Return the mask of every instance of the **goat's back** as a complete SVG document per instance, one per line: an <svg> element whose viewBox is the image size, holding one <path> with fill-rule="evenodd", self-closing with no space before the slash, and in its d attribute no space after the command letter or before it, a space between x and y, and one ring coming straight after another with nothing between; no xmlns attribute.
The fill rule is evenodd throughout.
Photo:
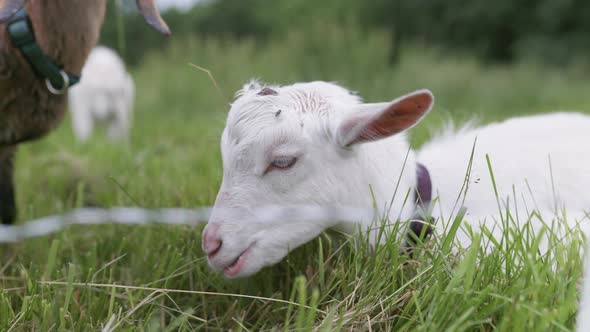
<svg viewBox="0 0 590 332"><path fill-rule="evenodd" d="M70 105L73 112L89 112L100 119L104 119L112 113L127 113L131 112L132 102L134 95L134 85L131 77L127 72L123 60L111 49L104 47L95 47L91 53L82 71L82 78L80 84L72 88L70 92Z"/></svg>
<svg viewBox="0 0 590 332"><path fill-rule="evenodd" d="M91 86L96 89L98 88L107 89L120 89L127 84L128 75L123 60L111 49L104 47L97 47L92 50L84 66L82 73L81 86Z"/></svg>
<svg viewBox="0 0 590 332"><path fill-rule="evenodd" d="M555 113L551 114L515 118L481 127L463 130L456 134L448 134L438 138L427 144L419 151L418 159L427 165L433 177L434 185L439 194L444 213L450 213L464 181L470 161L471 152L475 141L475 145L465 205L471 214L484 216L498 214L498 206L486 157L489 157L501 205L509 204L513 212L517 207L521 211L536 209L543 211L566 208L573 213L590 209L590 116L577 113Z"/></svg>

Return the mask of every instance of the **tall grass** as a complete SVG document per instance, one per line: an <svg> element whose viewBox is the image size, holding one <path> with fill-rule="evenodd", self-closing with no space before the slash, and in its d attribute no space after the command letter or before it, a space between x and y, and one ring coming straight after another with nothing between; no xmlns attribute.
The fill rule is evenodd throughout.
<svg viewBox="0 0 590 332"><path fill-rule="evenodd" d="M228 281L209 271L200 246L200 230L186 227L76 226L56 235L0 247L0 330L96 330L100 328L149 331L170 330L369 330L477 331L493 330L572 330L578 296L577 285L582 269L580 262L581 234L574 232L566 242L547 229L545 235L552 248L547 254L538 254L539 237L527 229L491 241L504 244L487 251L479 244L462 251L453 245L451 233L424 246L414 260L398 253L401 239L391 236L371 254L364 238L358 240L328 233L290 254L282 263L246 280ZM474 116L482 123L517 115L564 109L590 110L590 83L576 67L558 70L527 63L504 67L484 67L470 57L441 58L431 49L417 47L405 50L399 67L387 66L389 36L376 32L369 34L319 25L317 34L290 33L285 40L263 45L247 40L239 42L196 39L176 40L167 49L151 54L132 72L138 86L134 126L129 144L110 144L99 131L87 145L75 142L68 122L46 139L21 147L17 162L18 201L21 221L86 205L99 206L136 205L147 207L194 207L213 203L222 174L218 143L229 101L244 82L253 77L276 83L310 80L338 81L372 101L385 101L417 88L429 87L437 97L435 109L410 135L415 146L430 138L432 131L451 119L461 122ZM211 70L221 89L219 94L207 75L189 65L190 62ZM475 244L490 242L491 232L471 230Z"/></svg>

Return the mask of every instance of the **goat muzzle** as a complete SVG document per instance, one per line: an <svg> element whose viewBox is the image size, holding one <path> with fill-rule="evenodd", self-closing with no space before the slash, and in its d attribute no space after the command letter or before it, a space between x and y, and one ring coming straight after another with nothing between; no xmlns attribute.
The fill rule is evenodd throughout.
<svg viewBox="0 0 590 332"><path fill-rule="evenodd" d="M136 2L138 9L148 24L149 24L164 35L170 35L171 31L165 21L163 20L158 11L155 4L155 0L136 0Z"/></svg>

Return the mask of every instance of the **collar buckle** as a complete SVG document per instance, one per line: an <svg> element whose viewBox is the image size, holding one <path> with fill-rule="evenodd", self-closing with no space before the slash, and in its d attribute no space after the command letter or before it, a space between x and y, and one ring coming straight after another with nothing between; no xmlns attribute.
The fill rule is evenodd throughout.
<svg viewBox="0 0 590 332"><path fill-rule="evenodd" d="M45 81L47 89L53 94L56 95L61 95L65 93L69 87L70 85L70 81L68 75L68 74L64 72L66 71L60 70L60 72L62 79L63 84L61 88L58 88L54 87L54 86L49 78L46 78Z"/></svg>

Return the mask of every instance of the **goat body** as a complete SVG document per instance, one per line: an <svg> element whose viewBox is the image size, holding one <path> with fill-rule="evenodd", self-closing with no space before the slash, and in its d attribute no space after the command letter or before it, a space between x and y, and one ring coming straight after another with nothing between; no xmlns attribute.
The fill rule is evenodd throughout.
<svg viewBox="0 0 590 332"><path fill-rule="evenodd" d="M417 155L418 160L427 165L437 188L436 195L439 199L437 215L449 219L470 166L464 205L467 209L467 219L474 224L499 221L498 215L507 211L525 221L534 209L545 217L559 215L566 211L572 225L586 218L586 212L590 210L590 157L589 153L590 116L577 113L551 113L509 119L503 122L490 124L483 127L464 130L458 133L436 138L421 148ZM459 239L463 245L469 244L469 237L463 233L458 233ZM587 220L581 224L583 230L589 230ZM502 228L495 227L495 235L499 237ZM542 227L541 221L531 223L535 226ZM486 159L490 160L491 170ZM471 156L472 147L475 153Z"/></svg>
<svg viewBox="0 0 590 332"><path fill-rule="evenodd" d="M349 233L375 226L372 220L359 220L358 225L342 223L337 220L277 220L271 223L258 221L252 208L274 205L333 206L357 207L369 209L376 205L393 220L409 220L416 212L416 204L406 197L417 188L416 174L418 161L430 171L435 199L430 206L432 215L437 221L436 227L445 227L452 214L460 205L467 208L466 222L473 226L485 225L494 232L502 232L501 227L495 227L504 208L523 215L533 210L545 213L566 208L572 224L583 219L590 202L590 157L587 152L590 129L590 116L574 113L559 113L517 118L477 128L467 129L437 137L416 152L411 150L404 132L418 122L431 108L434 98L428 90L421 90L386 103L365 104L357 97L338 85L322 82L302 83L281 87L276 86L264 87L255 81L245 86L232 106L221 140L223 179L209 223L203 234L203 247L208 256L210 266L230 277L246 276L279 261L292 249L310 240L327 228L337 228ZM471 238L462 232L456 236L462 245L468 246ZM487 162L488 157L491 162L497 193L496 197ZM374 231L370 238L374 243L376 236ZM543 226L541 220L533 226Z"/></svg>
<svg viewBox="0 0 590 332"><path fill-rule="evenodd" d="M101 122L107 125L109 138L119 140L128 138L131 121L134 93L134 84L131 76L127 73L122 59L111 49L104 47L97 47L90 54L82 72L82 79L79 85L72 88L69 95L69 101L74 132L80 141L84 141L88 139L97 123Z"/></svg>

